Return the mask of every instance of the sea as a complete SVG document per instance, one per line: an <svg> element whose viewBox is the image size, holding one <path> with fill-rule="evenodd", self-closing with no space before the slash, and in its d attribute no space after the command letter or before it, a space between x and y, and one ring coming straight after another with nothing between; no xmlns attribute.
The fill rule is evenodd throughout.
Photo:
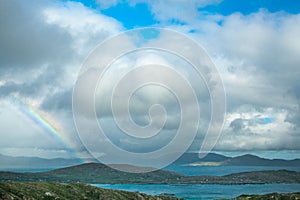
<svg viewBox="0 0 300 200"><path fill-rule="evenodd" d="M264 194L276 192L281 193L300 192L300 184L252 184L230 185L208 184L186 184L182 185L168 184L91 184L98 187L112 189L139 192L154 195L161 195L163 194L177 197L182 198L189 200L205 200L212 199L233 198L243 194ZM164 169L188 175L198 176L202 175L206 175L219 176L234 173L250 171L273 170L278 170L283 169L295 171L300 171L300 167L280 167L258 166L170 166Z"/></svg>

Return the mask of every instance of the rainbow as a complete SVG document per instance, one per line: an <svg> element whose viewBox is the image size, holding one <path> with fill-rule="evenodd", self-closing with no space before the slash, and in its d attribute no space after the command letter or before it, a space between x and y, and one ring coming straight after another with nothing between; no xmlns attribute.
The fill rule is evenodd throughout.
<svg viewBox="0 0 300 200"><path fill-rule="evenodd" d="M65 132L63 130L62 126L59 126L59 123L56 122L51 115L45 112L40 111L29 104L24 102L16 97L10 96L7 102L17 110L17 111L28 119L35 125L39 128L43 130L43 133L45 133L58 142L66 148L70 154L71 157L79 159L83 164L85 161L72 146L72 142Z"/></svg>

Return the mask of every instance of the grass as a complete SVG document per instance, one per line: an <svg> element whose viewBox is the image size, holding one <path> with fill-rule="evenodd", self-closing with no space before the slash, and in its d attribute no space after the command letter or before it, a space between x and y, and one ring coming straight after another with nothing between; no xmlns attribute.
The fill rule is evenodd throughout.
<svg viewBox="0 0 300 200"><path fill-rule="evenodd" d="M25 199L38 200L42 199L47 200L52 200L57 199L64 200L71 199L75 200L79 199L94 200L94 199L101 200L115 200L119 199L142 200L177 200L178 198L171 197L165 196L153 196L141 193L135 192L130 192L117 190L105 189L83 184L79 183L71 183L67 184L51 182L2 182L0 185L0 199L6 200L7 199Z"/></svg>

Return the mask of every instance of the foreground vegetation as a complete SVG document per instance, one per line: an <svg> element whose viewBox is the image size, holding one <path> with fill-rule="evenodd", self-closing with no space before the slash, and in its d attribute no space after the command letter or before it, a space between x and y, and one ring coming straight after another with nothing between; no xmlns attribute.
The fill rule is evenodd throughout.
<svg viewBox="0 0 300 200"><path fill-rule="evenodd" d="M65 183L78 182L92 184L92 183L115 184L253 184L276 183L300 183L300 172L283 170L258 171L238 173L222 176L190 176L162 170L159 170L147 173L129 173L123 172L110 168L105 165L97 163L90 163L44 172L28 173L0 172L0 182L10 181L25 182L60 182Z"/></svg>
<svg viewBox="0 0 300 200"><path fill-rule="evenodd" d="M141 200L176 200L179 198L164 196L155 196L147 195L142 193L134 192L121 191L117 190L104 189L88 185L77 183L64 184L60 183L32 182L2 182L0 185L0 199L6 200L15 199L19 200L23 199L38 200L44 199L50 200L54 199L65 200L69 199L76 200L78 199L83 200L116 200L120 199Z"/></svg>
<svg viewBox="0 0 300 200"><path fill-rule="evenodd" d="M299 200L300 198L300 193L290 193L286 194L274 193L269 193L271 194L257 195L242 195L236 198L233 199L237 200Z"/></svg>
<svg viewBox="0 0 300 200"><path fill-rule="evenodd" d="M62 200L72 199L75 200L79 199L82 200L128 200L126 199L135 200L178 200L180 199L172 196L153 196L137 192L130 192L118 190L105 189L79 183L71 183L67 184L52 182L0 182L0 200L10 200L14 199L19 200L23 200L27 199L34 200L55 200L53 199ZM291 193L287 194L271 193L272 194L254 195L242 195L238 197L234 198L234 200L300 200L300 193Z"/></svg>

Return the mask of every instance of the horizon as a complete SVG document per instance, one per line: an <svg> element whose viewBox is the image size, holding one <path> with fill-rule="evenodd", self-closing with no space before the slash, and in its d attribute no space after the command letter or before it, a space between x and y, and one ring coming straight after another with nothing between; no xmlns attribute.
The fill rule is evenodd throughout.
<svg viewBox="0 0 300 200"><path fill-rule="evenodd" d="M300 159L298 151L257 151L253 152L243 151L244 152L238 151L227 152L221 151L223 152L210 151L212 152L207 153L207 155L211 154L215 154L224 156L229 157L236 157L248 155L252 155L260 158L269 159L271 160L274 159L291 160ZM0 152L0 156L5 156L15 158L21 157L24 158L33 158L50 159L48 160L55 159L77 159L83 161L84 163L89 162L92 160L96 161L95 158L89 157L82 158L74 157L50 157L30 156L20 156L1 154ZM200 152L186 152L183 154L197 154ZM200 157L199 160L201 160Z"/></svg>

